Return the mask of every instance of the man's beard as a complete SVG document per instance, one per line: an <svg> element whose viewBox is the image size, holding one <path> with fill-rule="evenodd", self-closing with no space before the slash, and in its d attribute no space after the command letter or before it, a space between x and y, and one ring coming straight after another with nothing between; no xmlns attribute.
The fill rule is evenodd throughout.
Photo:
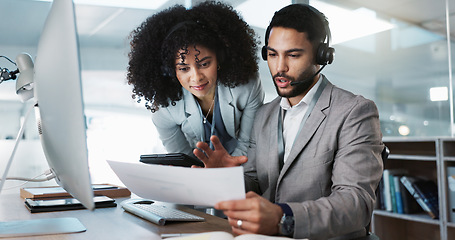
<svg viewBox="0 0 455 240"><path fill-rule="evenodd" d="M298 76L296 81L293 77L292 77L285 75L287 74L282 73L278 73L273 76L273 80L277 92L279 96L289 98L295 97L300 95L304 93L310 89L314 82L314 72L309 72L313 69L309 69L309 70L303 72ZM284 77L291 81L292 82L298 82L300 83L296 85L295 84L293 89L288 93L281 93L274 79L277 77Z"/></svg>

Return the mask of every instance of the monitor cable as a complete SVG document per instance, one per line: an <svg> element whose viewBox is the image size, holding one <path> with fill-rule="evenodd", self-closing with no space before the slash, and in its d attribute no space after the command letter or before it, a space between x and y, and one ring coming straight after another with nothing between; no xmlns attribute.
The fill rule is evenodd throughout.
<svg viewBox="0 0 455 240"><path fill-rule="evenodd" d="M43 182L51 180L55 178L56 176L52 170L50 169L49 169L42 173L37 176L32 178L18 177L8 177L4 180L6 181L7 180L26 181L25 182L19 185L14 186L7 188L4 189L7 190L8 190L20 187L30 182ZM41 178L38 178L42 176L46 176Z"/></svg>

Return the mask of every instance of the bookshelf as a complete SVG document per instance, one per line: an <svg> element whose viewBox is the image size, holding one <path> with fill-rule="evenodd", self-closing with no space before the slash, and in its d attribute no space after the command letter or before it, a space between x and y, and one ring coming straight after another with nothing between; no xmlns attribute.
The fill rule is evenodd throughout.
<svg viewBox="0 0 455 240"><path fill-rule="evenodd" d="M445 220L443 224L446 231L446 235L447 239L455 239L455 214L450 215L451 209L455 208L455 200L452 196L452 205L449 197L450 193L450 186L449 188L447 169L450 168L455 168L455 139L441 139L441 153L442 157L441 172L441 179L443 179L442 183L443 183L441 188L446 191L442 191L442 199L444 199L445 204L446 208L444 210L442 214L444 214ZM453 185L452 188L455 188Z"/></svg>
<svg viewBox="0 0 455 240"><path fill-rule="evenodd" d="M419 240L437 239L444 240L455 239L455 217L451 216L451 208L455 207L455 198L450 204L450 188L448 178L448 168L455 168L455 138L384 138L383 141L390 151L390 155L385 163L384 168L389 170L396 169L406 170L406 175L419 177L431 180L437 184L438 193L439 215L439 219L433 219L426 213L422 211L417 213L401 214L389 211L376 209L373 213L372 222L372 231L382 239L393 240L404 240L408 239ZM455 190L455 184L450 186Z"/></svg>

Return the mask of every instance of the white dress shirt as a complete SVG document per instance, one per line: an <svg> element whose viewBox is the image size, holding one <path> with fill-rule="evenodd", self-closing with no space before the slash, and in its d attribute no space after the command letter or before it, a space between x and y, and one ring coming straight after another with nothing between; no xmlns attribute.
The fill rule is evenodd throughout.
<svg viewBox="0 0 455 240"><path fill-rule="evenodd" d="M313 98L318 88L322 81L320 76L318 81L308 92L301 100L297 105L291 106L287 98L282 98L280 104L281 108L285 110L284 113L283 131L284 151L284 161L285 163L291 150L295 139L299 131L301 123L305 114L308 110L308 106Z"/></svg>

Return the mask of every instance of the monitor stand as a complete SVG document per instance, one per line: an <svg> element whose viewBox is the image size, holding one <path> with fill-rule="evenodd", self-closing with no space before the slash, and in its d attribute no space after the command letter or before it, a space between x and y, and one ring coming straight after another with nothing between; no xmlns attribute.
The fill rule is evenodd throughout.
<svg viewBox="0 0 455 240"><path fill-rule="evenodd" d="M87 230L77 218L49 218L47 219L42 219L26 220L16 221L0 222L0 238L10 237L14 237L35 236L42 235L61 234L83 232Z"/></svg>

